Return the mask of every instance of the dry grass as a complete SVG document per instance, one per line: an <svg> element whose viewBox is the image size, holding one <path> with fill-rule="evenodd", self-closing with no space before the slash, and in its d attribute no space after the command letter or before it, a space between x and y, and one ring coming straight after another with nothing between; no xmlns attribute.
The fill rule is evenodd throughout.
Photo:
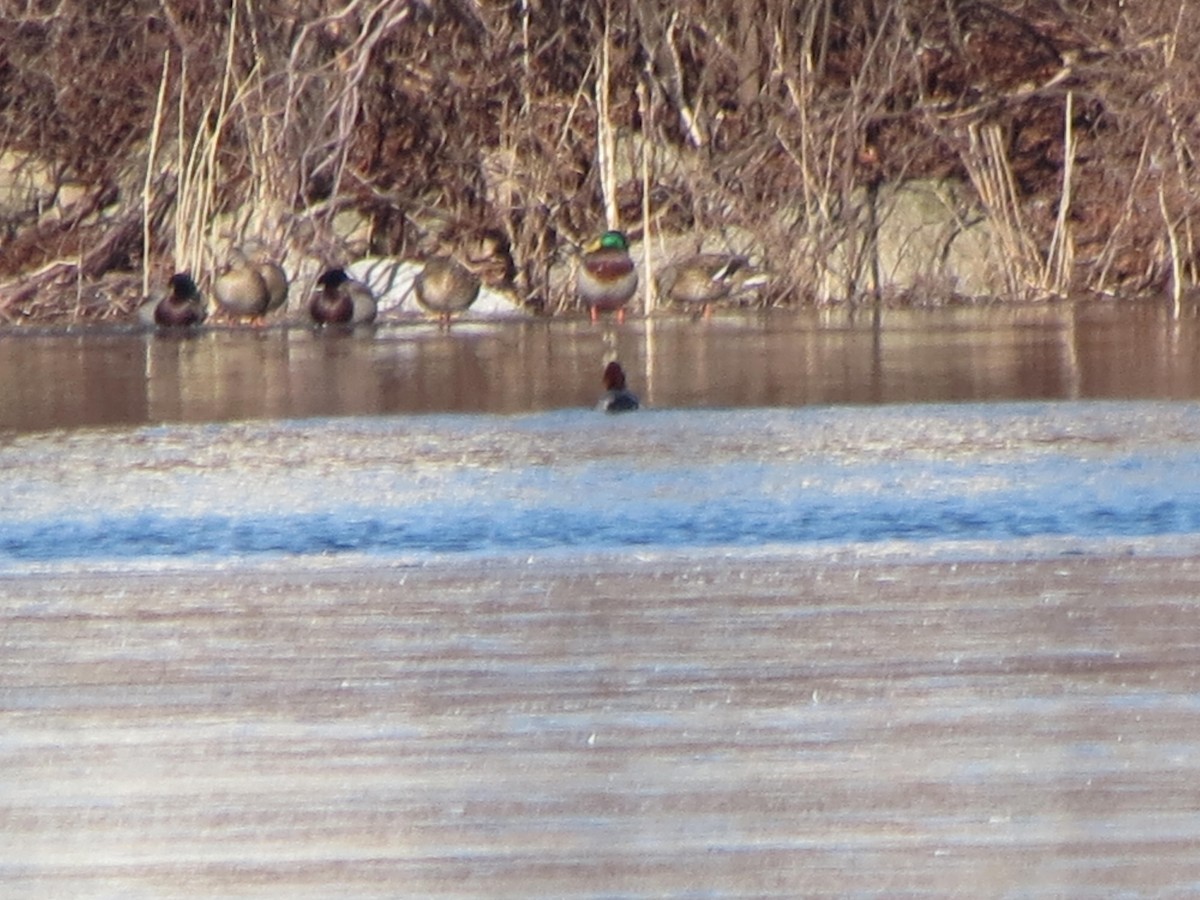
<svg viewBox="0 0 1200 900"><path fill-rule="evenodd" d="M119 315L136 299L96 293L97 280L124 272L152 288L174 269L191 269L207 277L229 243L255 238L282 256L342 262L361 252L410 255L499 235L513 253L516 287L532 304L551 312L569 303L552 265L608 225L642 235L697 233L757 252L777 275L767 303L851 300L879 289L874 251L877 187L914 177L950 176L970 182L1009 250L1010 296L1187 289L1198 277L1196 142L1200 103L1200 11L1183 0L1145 0L1133 15L1128 4L970 3L804 0L679 0L648 3L436 0L0 0L0 144L51 167L42 203L7 213L0 223L0 315ZM836 291L818 291L834 249L849 257ZM337 222L348 211L361 218L367 237L352 245ZM64 206L65 185L82 185L82 195Z"/></svg>

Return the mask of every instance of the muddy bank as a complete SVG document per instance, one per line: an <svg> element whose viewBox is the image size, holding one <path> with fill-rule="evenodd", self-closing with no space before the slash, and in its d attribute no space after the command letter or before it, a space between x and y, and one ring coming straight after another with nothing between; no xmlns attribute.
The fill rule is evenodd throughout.
<svg viewBox="0 0 1200 900"><path fill-rule="evenodd" d="M1185 894L1196 881L1197 769L1200 563L1194 558L1091 552L978 562L810 552L752 552L377 563L302 561L250 567L224 565L98 570L82 566L0 580L0 731L3 893L31 897L110 895L144 897L509 896L793 896L860 892L1057 895L1116 890Z"/></svg>

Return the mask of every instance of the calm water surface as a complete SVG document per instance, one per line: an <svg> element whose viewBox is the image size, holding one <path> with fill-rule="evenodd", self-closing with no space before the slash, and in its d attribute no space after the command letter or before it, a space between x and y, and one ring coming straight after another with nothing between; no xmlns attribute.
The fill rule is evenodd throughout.
<svg viewBox="0 0 1200 900"><path fill-rule="evenodd" d="M1160 306L1107 306L885 313L882 329L850 320L788 315L699 323L682 319L617 327L562 323L471 324L447 334L428 327L384 328L353 334L314 334L308 330L214 331L183 339L131 333L16 335L2 341L12 389L3 395L10 435L0 448L0 556L15 565L75 559L209 559L341 553L388 555L683 548L1189 535L1200 530L1200 325L1195 318L1171 319ZM648 408L635 416L612 418L592 411L602 359L613 352L623 359Z"/></svg>
<svg viewBox="0 0 1200 900"><path fill-rule="evenodd" d="M808 405L1091 398L1200 399L1200 322L1191 310L1177 318L1161 303L884 312L877 323L868 313L852 318L843 313L786 313L700 322L678 319L605 326L566 322L470 323L445 334L427 325L383 326L350 334L315 334L307 329L211 330L183 338L124 331L18 331L0 335L0 432L101 425L444 412L511 413L590 406L598 394L599 371L606 356L618 355L643 401L656 408L790 407Z"/></svg>

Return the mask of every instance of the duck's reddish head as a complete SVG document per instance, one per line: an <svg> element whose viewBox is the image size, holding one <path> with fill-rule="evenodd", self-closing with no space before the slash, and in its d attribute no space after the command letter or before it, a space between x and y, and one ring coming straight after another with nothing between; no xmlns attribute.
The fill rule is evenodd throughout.
<svg viewBox="0 0 1200 900"><path fill-rule="evenodd" d="M612 361L606 365L603 375L603 382L606 390L624 390L626 387L626 378L622 368L618 362Z"/></svg>

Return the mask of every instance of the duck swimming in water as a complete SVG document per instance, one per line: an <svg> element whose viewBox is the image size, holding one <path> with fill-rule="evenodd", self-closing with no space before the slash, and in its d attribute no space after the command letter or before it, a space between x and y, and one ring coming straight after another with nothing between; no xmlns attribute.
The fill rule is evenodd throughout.
<svg viewBox="0 0 1200 900"><path fill-rule="evenodd" d="M311 319L318 324L338 324L355 325L373 322L378 311L374 295L366 285L349 277L343 268L334 268L322 273L317 283L322 289L313 295L309 308Z"/></svg>
<svg viewBox="0 0 1200 900"><path fill-rule="evenodd" d="M639 406L638 398L626 388L626 375L618 362L612 361L605 366L602 378L605 390L597 406L600 411L615 413L637 410Z"/></svg>
<svg viewBox="0 0 1200 900"><path fill-rule="evenodd" d="M589 309L591 320L596 321L602 312L616 312L619 322L624 322L625 306L637 289L638 277L633 260L629 252L627 239L621 231L610 230L602 235L596 248L584 254L581 258L577 276L577 292L579 297Z"/></svg>

